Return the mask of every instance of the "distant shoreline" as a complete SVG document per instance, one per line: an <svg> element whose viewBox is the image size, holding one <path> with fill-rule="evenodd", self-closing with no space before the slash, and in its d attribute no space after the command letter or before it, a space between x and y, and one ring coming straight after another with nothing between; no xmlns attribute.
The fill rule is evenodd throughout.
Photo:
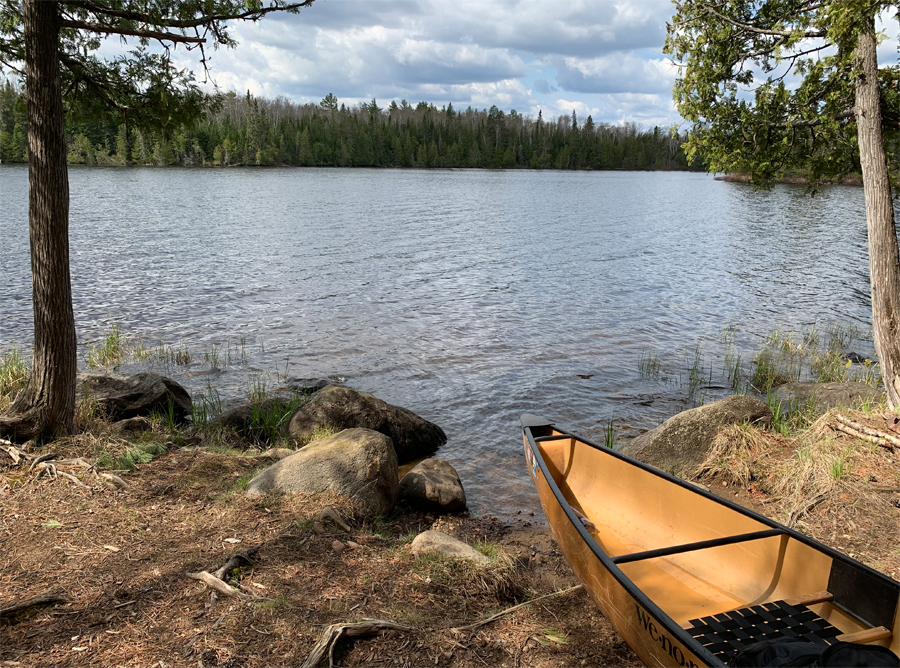
<svg viewBox="0 0 900 668"><path fill-rule="evenodd" d="M718 175L714 176L715 180L727 182L740 183L752 183L751 175L744 173L730 173L728 174ZM808 185L810 181L807 177L799 175L786 175L776 181L779 183L795 185ZM827 182L828 185L836 185L863 186L862 177L853 175L855 176L844 176L840 180Z"/></svg>

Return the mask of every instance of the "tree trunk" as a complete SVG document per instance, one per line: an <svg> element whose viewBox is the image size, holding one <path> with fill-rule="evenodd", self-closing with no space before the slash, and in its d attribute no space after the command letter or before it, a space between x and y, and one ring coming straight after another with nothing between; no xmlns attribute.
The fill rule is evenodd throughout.
<svg viewBox="0 0 900 668"><path fill-rule="evenodd" d="M0 416L0 434L20 440L38 437L52 438L70 434L73 430L77 357L69 262L68 224L69 202L64 122L58 48L59 29L56 3L43 0L24 0L22 8L26 55L26 84L28 113L29 213L34 324L34 353L31 374L27 384L6 415Z"/></svg>
<svg viewBox="0 0 900 668"><path fill-rule="evenodd" d="M883 141L880 102L877 72L876 39L873 20L870 20L866 30L860 34L856 56L859 72L856 84L856 115L860 156L865 197L869 252L874 343L880 362L889 405L893 409L900 407L900 254L895 226L890 184Z"/></svg>

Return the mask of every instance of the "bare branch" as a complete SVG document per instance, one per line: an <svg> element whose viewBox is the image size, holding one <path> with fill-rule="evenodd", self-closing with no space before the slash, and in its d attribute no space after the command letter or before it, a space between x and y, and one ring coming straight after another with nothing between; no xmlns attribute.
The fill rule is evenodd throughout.
<svg viewBox="0 0 900 668"><path fill-rule="evenodd" d="M114 34L153 39L160 41L169 41L175 43L201 44L206 40L201 37L191 37L180 34L138 29L128 29L116 26L105 24L99 24L70 20L61 20L59 23L60 27L87 30L95 33L106 34Z"/></svg>
<svg viewBox="0 0 900 668"><path fill-rule="evenodd" d="M81 8L99 14L170 28L182 29L202 27L208 27L217 22L233 20L257 20L272 12L297 10L311 6L315 0L304 0L300 2L288 4L279 4L239 13L203 16L197 18L182 20L153 17L149 13L123 10L112 9L88 0L75 0L70 2L65 2L66 6Z"/></svg>

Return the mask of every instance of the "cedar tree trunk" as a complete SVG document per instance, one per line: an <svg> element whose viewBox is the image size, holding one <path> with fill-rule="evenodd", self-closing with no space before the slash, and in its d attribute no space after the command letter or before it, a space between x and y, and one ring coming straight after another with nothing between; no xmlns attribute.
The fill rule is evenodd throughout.
<svg viewBox="0 0 900 668"><path fill-rule="evenodd" d="M856 115L860 156L865 197L870 269L872 309L875 348L879 358L888 401L892 409L900 407L900 257L883 139L877 68L876 41L874 22L870 21L867 29L860 34L856 57L859 70L856 86Z"/></svg>
<svg viewBox="0 0 900 668"><path fill-rule="evenodd" d="M59 30L56 3L43 0L24 0L22 9L26 52L26 86L28 117L29 197L29 224L34 316L34 353L31 374L26 386L7 413L0 417L0 434L18 440L59 437L73 432L77 355L70 277L68 231L69 198L62 98L58 48Z"/></svg>

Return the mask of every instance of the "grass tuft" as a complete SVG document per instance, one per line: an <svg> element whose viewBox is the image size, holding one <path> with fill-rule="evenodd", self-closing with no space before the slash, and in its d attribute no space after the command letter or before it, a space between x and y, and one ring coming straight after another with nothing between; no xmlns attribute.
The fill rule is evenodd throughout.
<svg viewBox="0 0 900 668"><path fill-rule="evenodd" d="M17 349L13 349L0 355L0 411L12 404L17 394L26 386L29 369L29 362L22 357Z"/></svg>

